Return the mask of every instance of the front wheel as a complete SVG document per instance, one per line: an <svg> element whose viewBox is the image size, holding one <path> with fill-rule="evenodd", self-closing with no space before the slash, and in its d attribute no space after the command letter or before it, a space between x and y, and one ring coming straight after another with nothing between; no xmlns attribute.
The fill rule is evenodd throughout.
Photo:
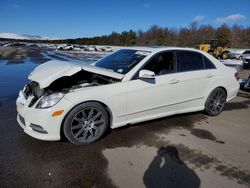
<svg viewBox="0 0 250 188"><path fill-rule="evenodd" d="M222 111L224 107L226 100L226 92L221 88L217 88L213 90L207 99L206 103L205 104L205 111L208 115L213 116L219 115Z"/></svg>
<svg viewBox="0 0 250 188"><path fill-rule="evenodd" d="M101 104L94 102L86 102L75 107L67 116L64 122L63 126L63 130L64 134L69 141L74 144L80 145L84 144L88 144L94 142L102 137L106 131L109 125L109 120L107 111Z"/></svg>

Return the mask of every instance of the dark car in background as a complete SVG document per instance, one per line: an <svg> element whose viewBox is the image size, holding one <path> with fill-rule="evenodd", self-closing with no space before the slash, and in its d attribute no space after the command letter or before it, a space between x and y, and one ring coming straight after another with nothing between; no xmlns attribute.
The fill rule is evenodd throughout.
<svg viewBox="0 0 250 188"><path fill-rule="evenodd" d="M243 62L243 67L246 68L250 68L250 55L246 57L244 57Z"/></svg>

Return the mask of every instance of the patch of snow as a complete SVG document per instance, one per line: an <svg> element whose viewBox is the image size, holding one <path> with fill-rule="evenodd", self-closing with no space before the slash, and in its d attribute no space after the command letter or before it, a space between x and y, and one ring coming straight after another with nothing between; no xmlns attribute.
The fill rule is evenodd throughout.
<svg viewBox="0 0 250 188"><path fill-rule="evenodd" d="M243 65L243 61L241 60L232 59L229 59L225 60L220 60L223 64L228 65Z"/></svg>
<svg viewBox="0 0 250 188"><path fill-rule="evenodd" d="M55 40L60 38L47 37L41 36L22 35L13 33L0 33L0 38L9 39L30 40Z"/></svg>
<svg viewBox="0 0 250 188"><path fill-rule="evenodd" d="M239 49L231 48L226 49L232 53L239 54L241 54L247 50L249 49Z"/></svg>

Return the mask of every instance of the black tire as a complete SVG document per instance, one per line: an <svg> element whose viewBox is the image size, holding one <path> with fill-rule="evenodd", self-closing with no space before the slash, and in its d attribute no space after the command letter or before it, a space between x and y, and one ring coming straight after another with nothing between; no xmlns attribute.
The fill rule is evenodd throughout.
<svg viewBox="0 0 250 188"><path fill-rule="evenodd" d="M205 112L207 115L214 116L219 115L223 110L226 100L226 92L221 88L217 88L213 90L208 97L205 104Z"/></svg>
<svg viewBox="0 0 250 188"><path fill-rule="evenodd" d="M89 144L94 142L101 138L105 133L109 126L109 116L107 110L100 104L96 102L87 102L81 104L77 106L72 110L70 112L67 116L63 124L63 130L64 134L69 141L74 144L80 145Z"/></svg>

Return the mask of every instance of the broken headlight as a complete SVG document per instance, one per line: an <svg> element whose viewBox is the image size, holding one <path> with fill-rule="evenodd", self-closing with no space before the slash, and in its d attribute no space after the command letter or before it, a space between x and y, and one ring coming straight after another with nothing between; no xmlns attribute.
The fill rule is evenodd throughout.
<svg viewBox="0 0 250 188"><path fill-rule="evenodd" d="M56 104L63 98L64 94L65 93L53 93L55 94L47 95L43 96L40 100L37 105L37 108L48 108L54 106Z"/></svg>

